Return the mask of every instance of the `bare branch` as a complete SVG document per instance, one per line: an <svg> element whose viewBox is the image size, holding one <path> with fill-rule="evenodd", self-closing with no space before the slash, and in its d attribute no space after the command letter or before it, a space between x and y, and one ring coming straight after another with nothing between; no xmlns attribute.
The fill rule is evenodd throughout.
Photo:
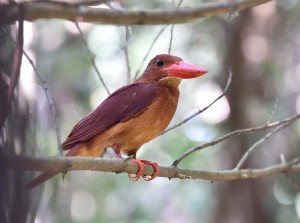
<svg viewBox="0 0 300 223"><path fill-rule="evenodd" d="M24 30L23 26L24 20L24 14L23 7L19 7L20 14L18 24L19 24L17 37L16 44L16 49L14 55L14 59L12 69L12 73L10 78L10 82L8 90L8 104L10 107L10 104L13 98L15 88L18 82L20 74L20 69L22 61L22 55L24 38L24 34L23 30Z"/></svg>
<svg viewBox="0 0 300 223"><path fill-rule="evenodd" d="M75 24L75 25L77 29L78 30L82 40L83 40L86 50L88 54L88 56L93 66L100 81L104 87L108 95L110 95L110 92L103 78L100 73L99 69L97 67L95 62L94 57L88 47L87 41L86 40L84 36L84 34L79 25L76 21Z"/></svg>
<svg viewBox="0 0 300 223"><path fill-rule="evenodd" d="M8 168L23 171L59 171L64 172L72 170L88 170L97 171L114 172L118 173L122 172L131 173L135 173L139 170L137 164L119 159L89 158L70 157L66 158L65 157L55 158L33 158L18 156L4 155L3 152L0 156L0 167ZM287 163L279 164L259 169L228 170L219 171L193 170L182 169L172 166L161 166L159 176L171 179L173 178L190 179L201 179L213 181L222 180L230 180L245 179L265 177L280 173L300 173L300 165L294 165ZM145 175L151 175L154 171L151 166L147 165L143 173Z"/></svg>
<svg viewBox="0 0 300 223"><path fill-rule="evenodd" d="M109 0L56 0L56 2L60 2L65 4L78 5L78 6L83 5L91 6L103 4L107 4L105 3ZM34 0L37 1L50 1L48 0Z"/></svg>
<svg viewBox="0 0 300 223"><path fill-rule="evenodd" d="M88 6L54 2L49 1L45 2L18 3L20 4L24 4L25 20L33 21L39 19L62 19L81 22L91 22L107 24L122 25L160 24L183 23L191 21L199 18L220 15L228 13L232 13L233 9L239 11L271 1L272 0L236 0L233 2L225 1L202 4L198 6L188 7L177 9L159 9L150 11L133 11L113 10L98 8L92 8ZM0 14L0 21L9 23L17 20L18 14L17 5L13 4L1 6L3 9Z"/></svg>
<svg viewBox="0 0 300 223"><path fill-rule="evenodd" d="M54 123L55 127L56 137L59 153L60 156L63 156L63 151L61 143L61 133L59 125L58 117L54 104L47 85L46 80L39 71L35 65L33 61L28 54L24 51L22 52L30 63L38 77L42 85L42 87L44 91L48 101L50 110L52 114L53 120L54 118Z"/></svg>
<svg viewBox="0 0 300 223"><path fill-rule="evenodd" d="M174 28L175 24L172 24L171 27L170 34L170 38L168 52L169 56L171 53L171 51L173 39Z"/></svg>
<svg viewBox="0 0 300 223"><path fill-rule="evenodd" d="M220 99L224 96L225 96L227 92L232 81L232 71L230 67L229 72L229 74L226 85L222 94L219 96L212 102L207 106L202 109L200 109L196 112L185 119L177 124L165 130L161 135L162 135L184 124L190 120L197 116L206 110L210 107Z"/></svg>
<svg viewBox="0 0 300 223"><path fill-rule="evenodd" d="M18 0L15 2L22 3L20 2L25 3L23 2L31 3L31 4L35 2L49 2L59 4L63 4L67 6L68 5L75 5L79 6L80 5L93 6L97 5L106 4L106 2L109 0Z"/></svg>
<svg viewBox="0 0 300 223"><path fill-rule="evenodd" d="M232 137L241 135L257 133L258 132L264 131L269 129L273 129L279 126L285 125L289 123L290 124L294 123L294 122L300 118L300 113L296 115L288 118L281 121L279 121L257 127L244 129L237 130L226 134L212 141L196 147L190 149L181 155L178 159L173 162L172 166L177 166L184 158L193 153L200 150L210 146L216 145L217 144Z"/></svg>
<svg viewBox="0 0 300 223"><path fill-rule="evenodd" d="M250 155L258 146L264 142L273 135L278 132L282 130L292 124L293 124L293 122L289 122L277 127L271 131L262 138L256 142L247 150L238 163L234 169L235 170L237 170L241 169L241 168L246 161Z"/></svg>
<svg viewBox="0 0 300 223"><path fill-rule="evenodd" d="M125 28L125 37L126 41L124 49L126 61L127 69L127 83L129 84L131 81L131 71L129 57L129 48L128 50L129 46L130 34L129 28L127 25Z"/></svg>
<svg viewBox="0 0 300 223"><path fill-rule="evenodd" d="M129 49L130 31L128 26L125 26L125 43L124 50L126 62L127 70L127 83L129 84L131 81L131 71L129 59ZM115 10L124 10L120 3L118 2L114 2L110 0L106 0L106 4L110 9Z"/></svg>
<svg viewBox="0 0 300 223"><path fill-rule="evenodd" d="M24 55L27 59L33 68L40 81L45 94L48 101L50 110L53 118L54 120L55 129L56 137L59 153L60 156L63 156L63 152L61 142L61 136L59 124L58 120L58 116L51 96L49 90L46 80L43 76L39 71L35 65L33 61L27 53L22 49ZM5 31L7 30L2 30L8 34L8 36L13 43L16 44L16 42L10 34Z"/></svg>
<svg viewBox="0 0 300 223"><path fill-rule="evenodd" d="M150 46L141 63L139 67L135 73L134 80L137 79L138 76L141 70L141 69L149 55L155 44L163 32L168 26L168 24L164 26L163 26L159 32L157 34L153 40ZM172 36L174 24L173 23L171 30L171 35L169 47L168 54L170 54L172 42L173 36ZM178 7L182 4L183 0L182 0L178 3Z"/></svg>
<svg viewBox="0 0 300 223"><path fill-rule="evenodd" d="M170 35L170 39L168 53L170 56L171 52L171 51L173 39L174 28L175 24L173 23L171 26ZM179 8L183 1L184 0L180 0L176 7L177 8ZM172 2L175 7L175 0L172 1Z"/></svg>
<svg viewBox="0 0 300 223"><path fill-rule="evenodd" d="M12 102L15 90L17 84L20 76L20 71L22 60L22 55L24 39L24 10L22 6L18 7L19 13L18 23L19 25L17 35L17 41L15 44L16 46L14 54L14 58L12 66L12 70L8 87L7 97L7 101L3 102L2 106L3 112L1 112L0 123L0 129L1 129L5 122L5 120L9 112L11 103Z"/></svg>

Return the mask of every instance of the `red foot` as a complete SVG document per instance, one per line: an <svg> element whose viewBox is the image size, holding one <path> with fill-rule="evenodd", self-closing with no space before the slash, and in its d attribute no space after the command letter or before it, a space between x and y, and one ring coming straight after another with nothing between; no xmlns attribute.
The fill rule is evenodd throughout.
<svg viewBox="0 0 300 223"><path fill-rule="evenodd" d="M143 172L145 167L145 164L151 165L154 169L154 173L149 177L150 176L141 176L143 177L145 181L150 181L157 177L159 173L159 168L157 164L157 163L151 161L145 160L141 160L133 159L132 162L137 163L139 165L139 169L137 173L135 175L137 176L133 177L132 178L131 174L128 174L129 178L133 181L137 181L139 179Z"/></svg>
<svg viewBox="0 0 300 223"><path fill-rule="evenodd" d="M159 174L159 167L157 163L155 162L150 161L146 160L140 160L145 164L151 165L154 169L154 173L149 177L150 176L143 176L144 180L146 181L150 181L157 177Z"/></svg>
<svg viewBox="0 0 300 223"><path fill-rule="evenodd" d="M140 160L136 159L132 159L131 161L138 164L139 168L138 172L136 173L134 177L132 176L130 175L132 174L128 174L129 178L133 181L137 181L140 177L143 172L145 167L144 163Z"/></svg>

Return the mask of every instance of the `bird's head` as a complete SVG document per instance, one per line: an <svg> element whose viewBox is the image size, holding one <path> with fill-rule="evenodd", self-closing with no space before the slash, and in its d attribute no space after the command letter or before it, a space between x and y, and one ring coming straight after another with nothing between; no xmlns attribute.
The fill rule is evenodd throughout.
<svg viewBox="0 0 300 223"><path fill-rule="evenodd" d="M154 57L149 63L146 69L141 77L136 82L174 82L178 85L182 79L188 79L195 78L207 73L207 70L198 66L193 65L185 62L180 58L175 56L165 54L161 54Z"/></svg>

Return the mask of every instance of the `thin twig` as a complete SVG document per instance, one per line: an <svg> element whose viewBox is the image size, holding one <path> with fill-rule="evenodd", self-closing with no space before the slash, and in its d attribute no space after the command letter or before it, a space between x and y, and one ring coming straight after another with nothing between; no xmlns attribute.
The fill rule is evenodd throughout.
<svg viewBox="0 0 300 223"><path fill-rule="evenodd" d="M101 75L99 70L96 65L94 57L88 47L88 45L86 40L84 36L84 34L82 30L77 22L75 22L75 25L77 29L78 30L82 40L83 41L89 58L94 68L99 79L106 91L109 96L110 94L110 92L102 76Z"/></svg>
<svg viewBox="0 0 300 223"><path fill-rule="evenodd" d="M22 56L24 37L24 30L23 26L24 22L24 14L23 7L20 6L19 9L19 18L18 25L19 23L18 30L18 31L16 43L16 49L14 54L14 58L12 68L12 73L10 78L10 82L8 90L8 104L9 106L13 98L15 88L18 82L20 75L20 69L22 61Z"/></svg>
<svg viewBox="0 0 300 223"><path fill-rule="evenodd" d="M56 136L57 143L59 152L59 156L63 156L63 151L61 143L61 133L59 125L58 117L53 101L51 96L47 85L46 80L38 70L33 61L28 54L24 51L22 52L30 63L38 77L42 85L42 87L47 98L49 105L50 110L52 114L54 121Z"/></svg>
<svg viewBox="0 0 300 223"><path fill-rule="evenodd" d="M171 52L171 51L173 39L174 28L175 24L174 23L171 25L170 36L170 40L169 44L168 53L170 56ZM180 0L177 6L176 7L177 8L179 8L183 1L184 0ZM175 7L175 5L175 0L172 1L172 2Z"/></svg>
<svg viewBox="0 0 300 223"><path fill-rule="evenodd" d="M129 58L129 48L128 50L129 46L130 34L129 27L127 26L125 26L125 34L126 32L125 37L126 41L124 49L126 62L127 68L127 83L129 84L131 81L131 70Z"/></svg>
<svg viewBox="0 0 300 223"><path fill-rule="evenodd" d="M285 175L286 177L294 188L299 192L300 192L300 185L291 175L291 174L286 172ZM282 153L280 156L280 159L282 164L286 164L287 163L285 159L285 157ZM298 159L299 157L297 158L295 159L295 158L288 163L291 165L296 164L297 162L295 163L296 159Z"/></svg>
<svg viewBox="0 0 300 223"><path fill-rule="evenodd" d="M114 10L99 8L95 8L82 5L73 5L49 1L45 2L36 2L30 3L24 2L19 4L23 4L25 9L25 15L24 19L31 21L39 19L63 19L72 21L89 22L119 25L133 25L156 24L161 24L184 23L197 19L205 17L214 16L230 13L232 13L231 7L238 11L244 10L270 1L272 0L235 0L234 4L227 1L222 1L205 3L194 6L175 9L136 10ZM4 9L0 15L0 20L4 23L8 23L16 21L18 17L17 4L0 6Z"/></svg>
<svg viewBox="0 0 300 223"><path fill-rule="evenodd" d="M219 96L212 102L207 106L202 109L200 109L196 112L188 117L182 121L167 129L160 135L162 135L182 125L195 117L206 110L210 107L220 99L224 96L225 96L227 92L232 81L232 71L230 67L228 70L229 74L228 76L226 85L221 95Z"/></svg>
<svg viewBox="0 0 300 223"><path fill-rule="evenodd" d="M141 63L139 67L135 73L134 80L137 79L138 76L142 68L150 53L153 48L153 47L158 39L166 28L167 28L168 25L164 25L161 29L157 34L153 40L150 46Z"/></svg>
<svg viewBox="0 0 300 223"><path fill-rule="evenodd" d="M300 156L298 156L294 158L291 162L292 164L296 164L300 162Z"/></svg>
<svg viewBox="0 0 300 223"><path fill-rule="evenodd" d="M129 84L131 81L131 71L129 57L129 47L130 35L130 31L128 26L125 26L125 43L124 50L126 62L127 70L127 83ZM122 11L124 10L120 3L118 2L113 1L109 0L106 0L105 4L111 9L117 11Z"/></svg>
<svg viewBox="0 0 300 223"><path fill-rule="evenodd" d="M141 63L139 67L135 73L134 80L137 79L138 76L141 70L141 69L143 66L149 55L155 44L163 32L168 26L170 24L166 24L166 26L165 24L157 34L153 40L150 46ZM169 53L167 54L170 54L172 41L171 39L173 39L172 33L171 36L169 48ZM184 0L181 0L178 5L178 7L180 6L183 1ZM172 27L171 30L173 29Z"/></svg>
<svg viewBox="0 0 300 223"><path fill-rule="evenodd" d="M173 39L174 28L175 24L173 24L171 25L170 36L170 40L169 44L168 53L170 56L171 52L171 51Z"/></svg>
<svg viewBox="0 0 300 223"><path fill-rule="evenodd" d="M293 124L293 122L289 122L287 123L286 123L273 129L273 130L268 133L262 138L256 142L247 150L239 161L234 170L238 170L241 169L241 168L246 161L250 155L258 146L264 142L273 135L278 132L282 130L292 124Z"/></svg>
<svg viewBox="0 0 300 223"><path fill-rule="evenodd" d="M24 39L24 10L22 5L18 9L19 13L18 24L19 24L17 34L17 40L15 44L16 45L13 60L12 69L9 84L8 86L7 99L2 105L2 109L0 120L0 129L1 129L5 122L5 120L8 114L11 107L11 102L12 102L16 86L18 82L20 75L20 71L22 60L22 55Z"/></svg>
<svg viewBox="0 0 300 223"><path fill-rule="evenodd" d="M72 157L46 158L32 158L20 156L4 155L3 152L0 156L0 167L8 168L23 171L59 171L66 172L72 170L88 170L95 171L136 173L138 170L138 165L132 162L125 161L121 159L93 158ZM213 181L220 180L234 180L243 179L260 178L269 176L280 173L300 173L300 164L292 165L289 163L281 163L278 164L259 169L228 170L216 171L182 169L172 166L160 166L159 176L171 179L173 178L190 179L201 179ZM142 175L149 175L153 174L153 169L151 165L147 165Z"/></svg>
<svg viewBox="0 0 300 223"><path fill-rule="evenodd" d="M23 50L23 53L31 65L36 74L40 81L43 89L48 101L50 110L53 118L54 120L54 122L56 137L59 153L60 156L63 156L63 151L61 143L61 136L59 124L58 120L58 116L51 96L49 90L46 80L43 76L39 71L35 65L33 61L30 57L26 52L27 51ZM16 44L16 42L10 34L8 32L8 36L13 43ZM5 30L3 31L7 33Z"/></svg>
<svg viewBox="0 0 300 223"><path fill-rule="evenodd" d="M269 129L273 129L279 126L285 125L287 123L292 123L299 119L300 117L300 113L296 115L280 121L274 122L269 124L256 127L253 128L241 129L228 133L214 140L196 147L190 149L184 153L177 159L173 162L172 166L177 166L181 161L189 155L204 148L212 146L217 144L232 137L241 135L257 133L258 132L264 131Z"/></svg>
<svg viewBox="0 0 300 223"><path fill-rule="evenodd" d="M51 0L51 3L65 5L66 7L70 5L83 6L95 6L103 4L104 4L109 0L62 0L64 1L58 0ZM49 2L49 0L20 0L16 2L25 2L32 4L36 2Z"/></svg>
<svg viewBox="0 0 300 223"><path fill-rule="evenodd" d="M76 5L81 6L79 5L95 6L99 5L104 4L108 1L106 0L64 0L63 3L65 4ZM50 0L36 0L39 1L48 1ZM50 1L52 2L54 1L52 0ZM56 2L60 2L62 1L58 1Z"/></svg>

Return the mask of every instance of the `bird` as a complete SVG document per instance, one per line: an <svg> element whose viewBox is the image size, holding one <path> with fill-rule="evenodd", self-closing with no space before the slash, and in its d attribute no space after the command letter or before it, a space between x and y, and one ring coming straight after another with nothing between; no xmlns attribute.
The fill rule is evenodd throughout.
<svg viewBox="0 0 300 223"><path fill-rule="evenodd" d="M152 180L159 175L159 168L156 162L145 160L140 160L136 158L136 154L142 145L150 141L158 136L166 129L173 117L176 110L180 93L178 87L182 79L192 79L203 75L209 71L201 67L184 62L180 57L166 54L161 54L156 56L150 61L143 74L132 83L120 88L110 95L94 110L87 115L74 126L67 138L62 144L63 150L68 151L65 156L96 157L102 156L105 152L107 148L112 148L116 155L121 158L125 155L132 156L131 161L137 164L139 168L135 176L128 174L130 179L134 181L138 180L142 174L146 163L153 166L154 172L150 177L143 176L147 181ZM25 185L25 189L31 189L49 179L59 173L59 171L49 171L42 174Z"/></svg>

